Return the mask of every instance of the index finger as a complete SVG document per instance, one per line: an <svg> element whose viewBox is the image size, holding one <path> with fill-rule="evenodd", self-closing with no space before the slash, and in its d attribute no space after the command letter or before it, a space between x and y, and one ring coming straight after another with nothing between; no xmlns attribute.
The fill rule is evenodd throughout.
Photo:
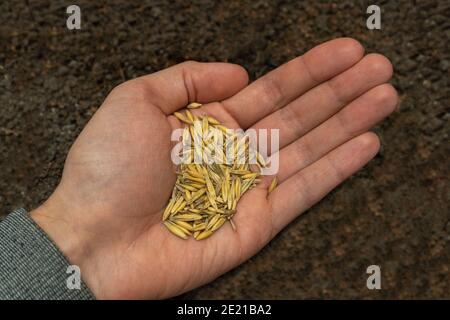
<svg viewBox="0 0 450 320"><path fill-rule="evenodd" d="M286 63L257 80L233 96L227 99L222 102L223 106L234 118L239 123L242 128L247 128L269 114L282 107L315 86L327 80L348 69L360 60L363 56L364 50L360 43L353 39L349 38L341 38L329 41L317 46L304 54Z"/></svg>

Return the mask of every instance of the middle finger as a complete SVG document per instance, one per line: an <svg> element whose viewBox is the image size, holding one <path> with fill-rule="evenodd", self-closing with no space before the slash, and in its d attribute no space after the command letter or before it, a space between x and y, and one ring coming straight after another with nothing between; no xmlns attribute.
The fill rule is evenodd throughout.
<svg viewBox="0 0 450 320"><path fill-rule="evenodd" d="M326 82L310 90L303 95L286 106L256 123L252 128L257 129L268 129L277 128L281 131L279 135L280 139L279 145L280 149L296 140L331 117L346 105L364 93L377 86L389 80L392 75L392 66L388 59L381 55L377 54L369 54L355 65L346 71Z"/></svg>

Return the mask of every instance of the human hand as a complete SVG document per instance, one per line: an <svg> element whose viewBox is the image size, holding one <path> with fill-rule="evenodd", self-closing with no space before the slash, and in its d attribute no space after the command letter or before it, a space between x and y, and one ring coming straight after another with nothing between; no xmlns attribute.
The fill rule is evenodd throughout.
<svg viewBox="0 0 450 320"><path fill-rule="evenodd" d="M392 66L385 57L375 54L364 55L363 47L353 39L343 38L327 42L294 59L248 85L248 77L244 69L234 64L188 62L126 82L113 90L76 140L67 157L61 182L47 201L31 213L32 218L46 231L72 263L80 266L82 278L97 298L165 298L179 294L208 282L241 263L256 253L291 221L322 198L335 187L367 163L379 150L379 139L369 129L396 109L398 99L395 89L387 83L392 75ZM176 180L170 155L172 144L170 138L172 131L182 125L171 114L193 101L204 103L198 111L208 113L231 128L280 128L280 167L277 175L280 185L268 196L266 180L245 194L239 202L234 220L237 231L226 225L205 241L183 240L171 234L161 222L161 216Z"/></svg>

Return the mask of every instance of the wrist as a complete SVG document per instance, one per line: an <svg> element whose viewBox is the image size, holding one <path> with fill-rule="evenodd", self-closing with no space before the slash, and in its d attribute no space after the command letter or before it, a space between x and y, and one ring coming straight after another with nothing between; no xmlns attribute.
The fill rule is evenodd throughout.
<svg viewBox="0 0 450 320"><path fill-rule="evenodd" d="M93 253L89 244L92 243L84 230L81 226L81 220L72 207L70 207L61 195L55 191L47 201L30 213L30 216L55 244L67 259L70 264L78 266L81 271L81 276L90 289L93 291L89 283L92 283L92 276L88 266Z"/></svg>

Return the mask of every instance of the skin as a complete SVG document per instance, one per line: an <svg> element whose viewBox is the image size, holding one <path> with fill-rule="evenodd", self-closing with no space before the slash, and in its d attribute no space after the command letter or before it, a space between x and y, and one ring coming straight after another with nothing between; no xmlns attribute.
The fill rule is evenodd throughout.
<svg viewBox="0 0 450 320"><path fill-rule="evenodd" d="M381 147L378 137L369 130L395 110L398 103L397 92L388 82L392 75L392 64L380 54L364 54L364 48L354 39L342 38L327 42L290 61L250 84L245 69L235 64L186 62L161 71L126 82L114 89L80 134L68 154L60 184L46 202L30 214L55 242L70 261L80 267L83 279L97 299L146 299L165 298L180 294L211 281L254 255L291 221L320 200L329 192L373 158ZM266 190L271 178L267 177L255 188L245 194L239 203L235 217L236 233L228 223L205 241L183 240L171 234L161 223L161 216L174 184L176 176L170 156L172 145L170 138L172 130L182 125L170 114L184 107L193 100L204 104L197 112L210 114L231 128L280 128L280 168L278 173L279 185L269 196Z"/></svg>

